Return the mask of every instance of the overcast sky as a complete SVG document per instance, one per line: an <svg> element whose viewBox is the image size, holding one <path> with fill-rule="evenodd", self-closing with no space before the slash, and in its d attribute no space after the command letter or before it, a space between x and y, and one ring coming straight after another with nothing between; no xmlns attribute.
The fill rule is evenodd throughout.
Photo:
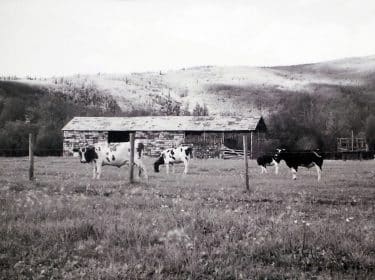
<svg viewBox="0 0 375 280"><path fill-rule="evenodd" d="M165 70L200 65L243 65L258 66L285 65L314 62L352 56L375 55L375 1L369 0L185 0L0 0L0 75L12 74L45 76L103 72L118 73Z"/></svg>

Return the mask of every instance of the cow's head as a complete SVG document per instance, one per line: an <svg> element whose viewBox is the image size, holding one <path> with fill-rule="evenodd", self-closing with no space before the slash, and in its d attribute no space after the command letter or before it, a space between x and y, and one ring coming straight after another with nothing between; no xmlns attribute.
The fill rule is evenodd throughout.
<svg viewBox="0 0 375 280"><path fill-rule="evenodd" d="M94 147L90 146L86 147L83 147L79 149L79 155L81 163L89 163L98 158L98 156L96 152Z"/></svg>
<svg viewBox="0 0 375 280"><path fill-rule="evenodd" d="M275 161L279 163L282 159L283 153L287 152L286 151L286 149L282 149L278 148L277 150L276 148L276 152L273 157L275 160Z"/></svg>
<svg viewBox="0 0 375 280"><path fill-rule="evenodd" d="M281 153L286 151L286 149L281 148L277 148L276 151L277 154Z"/></svg>
<svg viewBox="0 0 375 280"><path fill-rule="evenodd" d="M159 172L159 166L164 164L165 163L164 159L164 155L162 154L159 158L154 164L154 170L155 172Z"/></svg>

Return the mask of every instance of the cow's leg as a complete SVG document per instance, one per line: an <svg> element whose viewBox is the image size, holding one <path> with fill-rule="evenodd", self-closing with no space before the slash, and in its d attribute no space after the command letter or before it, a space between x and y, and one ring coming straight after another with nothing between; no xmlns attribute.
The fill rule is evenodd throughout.
<svg viewBox="0 0 375 280"><path fill-rule="evenodd" d="M279 170L279 166L277 162L275 164L275 174L278 175Z"/></svg>
<svg viewBox="0 0 375 280"><path fill-rule="evenodd" d="M136 159L138 160L135 160L135 165L136 163L138 170L139 168L139 176L140 178L142 173L143 173L146 180L147 179L148 181L148 176L146 168L142 161L140 159Z"/></svg>
<svg viewBox="0 0 375 280"><path fill-rule="evenodd" d="M263 174L263 166L259 166L261 167L261 174Z"/></svg>
<svg viewBox="0 0 375 280"><path fill-rule="evenodd" d="M188 161L185 157L183 161L184 165L185 168L184 169L184 174L187 174L188 170Z"/></svg>
<svg viewBox="0 0 375 280"><path fill-rule="evenodd" d="M175 174L175 166L176 165L172 164L172 173Z"/></svg>
<svg viewBox="0 0 375 280"><path fill-rule="evenodd" d="M292 167L291 169L292 173L292 179L295 180L296 180L296 177L297 169L296 169Z"/></svg>
<svg viewBox="0 0 375 280"><path fill-rule="evenodd" d="M140 178L142 174L142 172L144 177L147 181L148 180L148 176L147 171L143 163L142 162L138 165L139 171L139 176Z"/></svg>
<svg viewBox="0 0 375 280"><path fill-rule="evenodd" d="M318 177L318 181L320 181L321 177L321 168L316 164L314 164L316 168Z"/></svg>
<svg viewBox="0 0 375 280"><path fill-rule="evenodd" d="M167 163L165 163L166 169L166 174L169 174L169 162Z"/></svg>
<svg viewBox="0 0 375 280"><path fill-rule="evenodd" d="M96 175L96 179L100 179L101 174L102 166L101 162L97 162L96 165L97 165L96 170L97 170Z"/></svg>
<svg viewBox="0 0 375 280"><path fill-rule="evenodd" d="M96 163L94 160L92 163L93 175L93 177L91 178L96 179L96 175L97 169L96 171L97 167L96 169Z"/></svg>
<svg viewBox="0 0 375 280"><path fill-rule="evenodd" d="M266 166L264 166L264 173L268 173L267 170Z"/></svg>

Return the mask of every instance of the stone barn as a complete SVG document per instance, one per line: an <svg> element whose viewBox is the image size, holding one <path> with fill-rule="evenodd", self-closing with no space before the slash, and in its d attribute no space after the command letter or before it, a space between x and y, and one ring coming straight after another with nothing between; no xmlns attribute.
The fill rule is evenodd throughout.
<svg viewBox="0 0 375 280"><path fill-rule="evenodd" d="M162 150L180 145L181 144L194 146L194 156L200 158L208 158L223 157L223 154L231 155L236 155L236 151L243 149L242 136L246 134L249 135L248 149L251 157L255 157L262 152L262 146L267 128L262 117L258 116L254 117L192 116L146 116L144 117L75 117L62 129L64 138L63 149L64 156L73 155L73 152L83 145L92 144L100 142L110 143L115 142L128 142L130 137L129 132L135 132L135 139L142 139L145 146L145 154L149 156L158 156Z"/></svg>

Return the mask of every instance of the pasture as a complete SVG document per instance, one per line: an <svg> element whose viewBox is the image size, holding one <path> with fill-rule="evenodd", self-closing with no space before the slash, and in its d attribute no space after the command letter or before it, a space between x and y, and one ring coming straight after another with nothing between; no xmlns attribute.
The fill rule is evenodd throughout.
<svg viewBox="0 0 375 280"><path fill-rule="evenodd" d="M176 168L176 174L166 175L164 166L159 173L154 173L152 163L155 159L146 159L150 182L141 181L132 185L128 184L128 168L103 167L102 178L97 181L91 179L92 174L91 165L80 164L78 158L35 158L35 182L27 181L28 158L0 158L0 279L234 279L375 279L375 161L324 161L321 182L317 181L316 170L299 169L296 182L291 180L291 173L284 163L280 165L279 175L275 175L272 167L263 175L253 159L249 164L251 194L244 192L243 160L191 160L188 175L182 176L183 164Z"/></svg>

